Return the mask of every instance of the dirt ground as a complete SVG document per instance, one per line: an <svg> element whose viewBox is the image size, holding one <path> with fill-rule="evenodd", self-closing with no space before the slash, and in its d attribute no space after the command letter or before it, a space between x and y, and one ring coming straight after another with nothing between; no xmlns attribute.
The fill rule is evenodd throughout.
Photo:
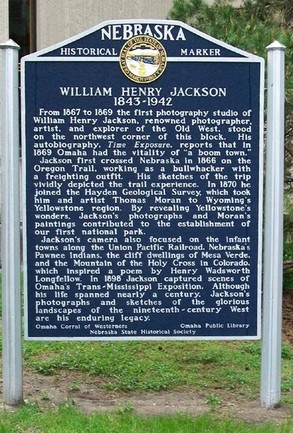
<svg viewBox="0 0 293 433"><path fill-rule="evenodd" d="M151 393L121 393L105 392L101 387L101 378L94 379L87 375L74 372L65 372L52 376L46 376L25 370L24 375L24 394L25 402L36 402L42 407L54 407L63 402L69 402L74 404L84 412L105 411L123 411L132 410L141 415L149 415L183 413L188 413L194 416L212 411L218 416L230 416L252 422L281 422L287 419L293 420L293 409L285 404L273 409L261 408L259 400L250 401L245 398L223 390L216 390L212 399L210 395L184 389L172 392L166 391ZM283 341L293 346L293 293L288 293L284 295L283 322ZM293 393L287 397L293 398Z"/></svg>

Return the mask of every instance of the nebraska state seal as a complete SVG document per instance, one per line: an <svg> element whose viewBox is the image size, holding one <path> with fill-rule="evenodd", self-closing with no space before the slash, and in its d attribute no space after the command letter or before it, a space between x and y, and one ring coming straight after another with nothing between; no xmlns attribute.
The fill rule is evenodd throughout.
<svg viewBox="0 0 293 433"><path fill-rule="evenodd" d="M124 74L131 80L138 83L148 83L154 81L160 77L166 68L167 60L165 49L161 43L153 37L146 35L140 35L133 37L126 42L122 48L120 54L120 66Z"/></svg>

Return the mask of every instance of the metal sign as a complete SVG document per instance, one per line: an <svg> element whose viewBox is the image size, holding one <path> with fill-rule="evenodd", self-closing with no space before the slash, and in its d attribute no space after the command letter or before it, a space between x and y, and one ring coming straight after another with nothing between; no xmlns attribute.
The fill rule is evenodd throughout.
<svg viewBox="0 0 293 433"><path fill-rule="evenodd" d="M249 339L260 337L260 304L262 193L263 60L208 36L180 22L131 20L107 22L53 47L25 57L22 64L23 102L23 141L25 213L24 239L26 302L26 337L32 339Z"/></svg>

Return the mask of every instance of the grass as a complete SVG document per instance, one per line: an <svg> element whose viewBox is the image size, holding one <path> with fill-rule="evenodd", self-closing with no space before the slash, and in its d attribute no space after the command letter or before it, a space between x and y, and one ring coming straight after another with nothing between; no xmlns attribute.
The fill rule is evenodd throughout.
<svg viewBox="0 0 293 433"><path fill-rule="evenodd" d="M46 343L26 342L24 348L25 364L36 372L46 375L53 375L63 370L81 372L102 379L104 389L119 391L149 391L172 390L182 387L197 390L204 390L208 392L219 389L226 389L251 398L256 398L259 392L260 378L261 347L259 342L214 342L205 341L201 342L114 342L99 343L93 342L52 342ZM293 350L289 345L284 345L282 353L283 380L282 382L283 392L293 391L293 378L292 374Z"/></svg>
<svg viewBox="0 0 293 433"><path fill-rule="evenodd" d="M206 415L195 418L187 415L144 417L140 417L135 414L128 411L123 411L107 414L93 414L87 415L80 412L72 405L67 404L61 406L56 410L49 410L44 412L34 405L27 405L12 413L5 411L0 415L0 433L93 433L97 432L102 433L170 433L170 432L183 433L293 433L293 425L288 423L281 426L271 425L273 424L253 425L229 419L218 420L214 418L210 415Z"/></svg>

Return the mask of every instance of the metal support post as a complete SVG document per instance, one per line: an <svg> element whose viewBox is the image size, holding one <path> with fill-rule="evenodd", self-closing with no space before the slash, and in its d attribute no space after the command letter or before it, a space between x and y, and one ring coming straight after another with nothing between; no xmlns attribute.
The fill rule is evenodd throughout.
<svg viewBox="0 0 293 433"><path fill-rule="evenodd" d="M267 103L267 131L266 164L265 227L264 244L263 321L262 359L261 374L261 403L263 407L272 408L280 404L281 392L281 365L282 315L283 239L283 199L284 177L284 59L285 47L277 41L267 47L268 52Z"/></svg>
<svg viewBox="0 0 293 433"><path fill-rule="evenodd" d="M10 39L7 43L1 44L3 68L2 81L3 90L2 95L3 120L2 147L2 263L3 317L2 325L3 329L3 400L5 404L16 405L22 401L22 361L21 338L21 301L20 278L20 218L19 181L19 116L18 67L18 56L19 46Z"/></svg>

